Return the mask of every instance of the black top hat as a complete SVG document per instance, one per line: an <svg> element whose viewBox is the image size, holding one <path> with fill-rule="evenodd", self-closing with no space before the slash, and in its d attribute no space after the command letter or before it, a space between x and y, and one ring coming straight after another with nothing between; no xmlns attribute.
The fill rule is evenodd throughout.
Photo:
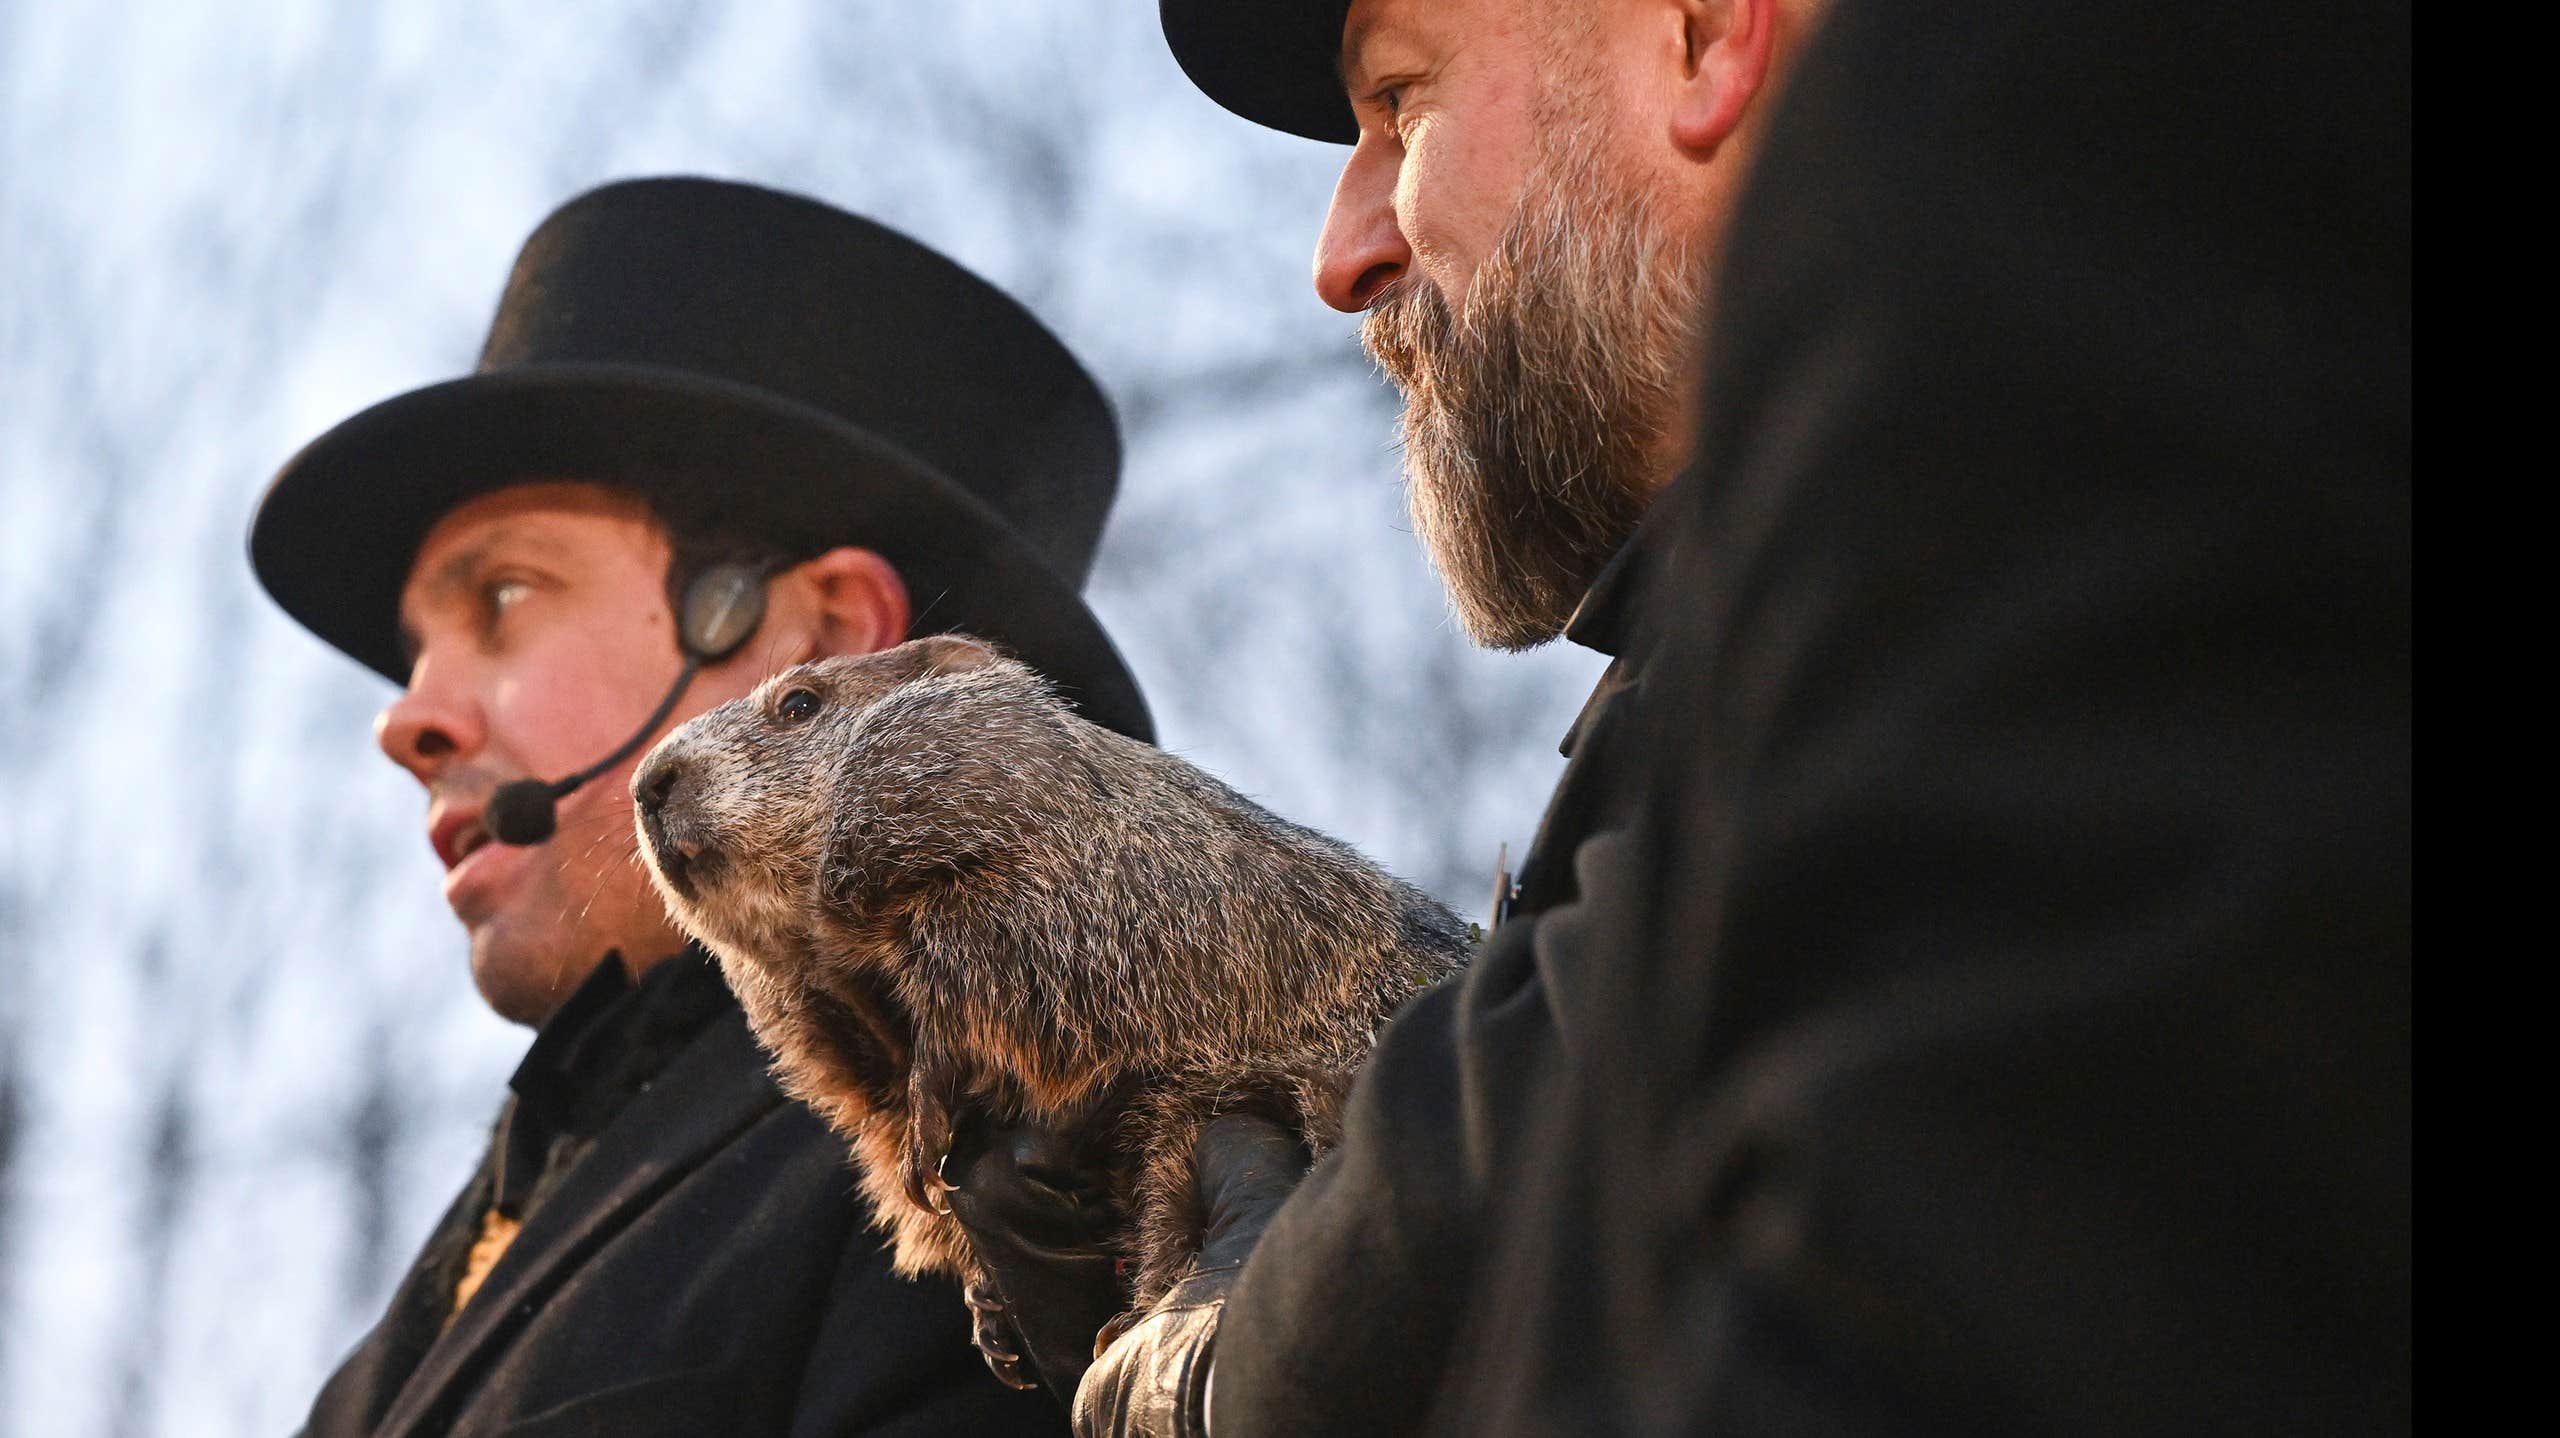
<svg viewBox="0 0 2560 1438"><path fill-rule="evenodd" d="M1171 52L1198 88L1224 108L1262 125L1321 141L1351 144L1359 137L1339 66L1350 0L1160 0L1160 18Z"/></svg>
<svg viewBox="0 0 2560 1438"><path fill-rule="evenodd" d="M435 521L462 500L532 478L582 479L623 488L800 556L845 542L877 550L898 567L914 598L917 634L960 629L1004 643L1097 722L1145 740L1152 728L1135 680L1079 596L1116 486L1120 441L1098 386L1050 331L1008 296L948 259L885 227L801 197L729 182L680 178L616 182L576 198L550 216L523 247L474 374L390 398L337 425L285 464L260 504L249 534L252 568L278 604L322 638L398 683L406 673L396 603L419 544Z"/></svg>

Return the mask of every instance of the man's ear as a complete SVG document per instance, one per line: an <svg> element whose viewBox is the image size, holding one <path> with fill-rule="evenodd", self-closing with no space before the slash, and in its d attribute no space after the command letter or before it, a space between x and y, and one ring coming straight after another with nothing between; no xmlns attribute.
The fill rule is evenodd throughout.
<svg viewBox="0 0 2560 1438"><path fill-rule="evenodd" d="M1768 81L1779 0L1674 0L1680 18L1683 67L1676 84L1671 120L1673 140L1697 159L1709 158L1738 128Z"/></svg>
<svg viewBox="0 0 2560 1438"><path fill-rule="evenodd" d="M787 570L787 577L803 585L813 604L811 658L866 654L894 646L905 639L911 616L908 592L895 567L873 550L843 545Z"/></svg>

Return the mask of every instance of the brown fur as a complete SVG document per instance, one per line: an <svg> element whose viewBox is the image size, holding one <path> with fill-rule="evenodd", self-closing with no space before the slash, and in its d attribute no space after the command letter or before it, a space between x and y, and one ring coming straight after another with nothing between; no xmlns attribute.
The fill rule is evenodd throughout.
<svg viewBox="0 0 2560 1438"><path fill-rule="evenodd" d="M948 636L793 669L670 734L635 775L644 852L676 918L714 950L787 1090L817 1110L852 1144L866 1193L894 1239L901 1270L976 1273L960 1231L935 1200L954 1112L972 1105L1002 1123L1031 1118L1087 1135L1109 1162L1141 1306L1169 1287L1199 1247L1190 1155L1199 1127L1218 1112L1250 1109L1293 1126L1318 1153L1338 1136L1344 1097L1381 1024L1406 998L1464 963L1465 927L1439 905L1331 840L1271 816L1188 763L1074 717L1035 673L974 641ZM795 721L783 706L796 693L816 698L815 714Z"/></svg>

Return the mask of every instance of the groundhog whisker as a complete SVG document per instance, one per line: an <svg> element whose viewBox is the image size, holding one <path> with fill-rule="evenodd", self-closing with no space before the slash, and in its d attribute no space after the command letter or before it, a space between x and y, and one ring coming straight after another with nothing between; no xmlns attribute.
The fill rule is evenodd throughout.
<svg viewBox="0 0 2560 1438"><path fill-rule="evenodd" d="M950 591L948 586L934 594L936 595L910 620L909 631L911 634L921 627L923 621Z"/></svg>
<svg viewBox="0 0 2560 1438"><path fill-rule="evenodd" d="M559 912L559 921L583 923L622 864L645 866L638 853L636 840L622 815L610 812L584 814L554 837L553 843L574 835L572 831L580 825L593 824L596 831L568 862L571 867L588 866L605 846L618 843L621 847L621 864L595 865L588 893L582 902L565 900Z"/></svg>
<svg viewBox="0 0 2560 1438"><path fill-rule="evenodd" d="M629 825L618 822L599 822L597 832L578 856L581 862L592 859L596 853L607 845L618 842L631 846L636 853L636 842L629 833ZM611 819L619 816L601 816L605 819Z"/></svg>

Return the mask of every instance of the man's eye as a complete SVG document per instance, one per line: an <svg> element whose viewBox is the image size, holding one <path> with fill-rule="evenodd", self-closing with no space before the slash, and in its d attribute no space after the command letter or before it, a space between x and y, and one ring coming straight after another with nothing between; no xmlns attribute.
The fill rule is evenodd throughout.
<svg viewBox="0 0 2560 1438"><path fill-rule="evenodd" d="M533 585L520 579L500 579L485 583L478 589L478 608L477 623L484 641L494 642L503 623L513 609L533 595Z"/></svg>
<svg viewBox="0 0 2560 1438"><path fill-rule="evenodd" d="M775 706L776 717L783 722L793 724L806 722L818 712L820 705L819 697L811 690L800 688L786 692Z"/></svg>

